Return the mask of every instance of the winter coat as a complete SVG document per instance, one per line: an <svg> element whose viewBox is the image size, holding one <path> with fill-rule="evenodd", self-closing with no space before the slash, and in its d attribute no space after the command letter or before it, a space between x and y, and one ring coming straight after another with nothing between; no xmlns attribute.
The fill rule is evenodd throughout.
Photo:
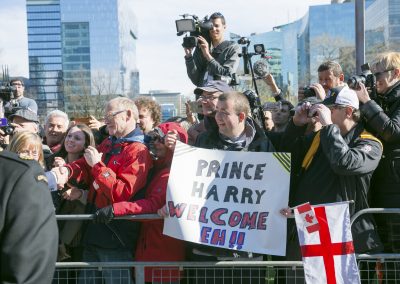
<svg viewBox="0 0 400 284"><path fill-rule="evenodd" d="M199 86L203 86L206 81L205 76L206 72L208 72L208 76L211 76L213 80L221 80L222 76L231 77L236 71L239 65L239 60L240 48L235 42L231 41L224 41L212 50L211 54L214 59L208 62L204 57L200 48L198 46L194 51L193 55L185 59L187 71L188 76L194 85Z"/></svg>
<svg viewBox="0 0 400 284"><path fill-rule="evenodd" d="M400 205L400 82L394 86L383 96L378 95L377 100L371 100L361 106L361 112L365 119L367 124L368 130L379 138L383 144L383 155L378 167L375 172L372 180L371 191L371 205L374 207L391 207L398 208Z"/></svg>
<svg viewBox="0 0 400 284"><path fill-rule="evenodd" d="M293 207L309 201L313 205L353 200L349 207L351 216L363 209L368 208L367 196L373 171L378 165L382 152L382 145L379 140L364 130L364 126L360 123L355 126L342 138L339 127L334 124L323 127L319 132L303 137L304 127L296 127L291 120L283 136L281 150L292 152L292 164L297 167L303 163L303 168L291 169L296 172L291 181L291 188L289 205ZM364 215L355 221L352 227L354 245L357 253L381 250L381 244L374 227L374 223L369 215ZM320 136L320 144L314 144L317 148L307 166L305 162L315 139L316 135Z"/></svg>

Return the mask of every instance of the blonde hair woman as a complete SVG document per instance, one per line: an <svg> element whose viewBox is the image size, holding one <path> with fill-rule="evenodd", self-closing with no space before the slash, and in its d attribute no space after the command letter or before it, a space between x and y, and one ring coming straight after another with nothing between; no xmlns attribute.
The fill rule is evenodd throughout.
<svg viewBox="0 0 400 284"><path fill-rule="evenodd" d="M41 166L44 167L44 158L41 138L37 134L27 131L23 131L18 133L14 134L7 148L9 151L14 152L18 154L23 158L32 159L38 161Z"/></svg>

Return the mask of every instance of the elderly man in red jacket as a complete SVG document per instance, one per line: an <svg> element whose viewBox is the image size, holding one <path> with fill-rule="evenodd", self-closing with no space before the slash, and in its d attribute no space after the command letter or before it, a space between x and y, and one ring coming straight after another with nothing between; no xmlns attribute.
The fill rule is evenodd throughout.
<svg viewBox="0 0 400 284"><path fill-rule="evenodd" d="M106 107L106 114L104 118L110 137L106 139L96 148L89 146L85 151L83 158L65 166L53 170L57 175L59 180L68 179L68 183L78 187L82 185L89 185L90 189L87 198L87 213L95 213L99 208L103 208L118 202L131 201L144 196L144 188L149 170L152 165L151 157L147 148L144 143L143 133L137 125L138 117L138 111L134 102L128 98L119 97L109 101ZM115 220L107 224L101 223L88 223L83 240L84 249L83 256L83 261L92 262L133 261L133 253L139 233L139 224L125 220ZM130 276L121 274L117 270L113 276L111 270L104 270L100 272L85 272L81 279L90 277L103 278L108 284L118 280L118 283L131 283ZM86 275L89 274L102 273L102 275Z"/></svg>

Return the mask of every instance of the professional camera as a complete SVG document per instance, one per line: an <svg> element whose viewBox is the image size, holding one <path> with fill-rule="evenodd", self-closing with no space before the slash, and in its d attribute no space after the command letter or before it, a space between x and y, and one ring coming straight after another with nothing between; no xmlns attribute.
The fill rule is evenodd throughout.
<svg viewBox="0 0 400 284"><path fill-rule="evenodd" d="M0 129L4 132L4 136L11 135L14 133L15 127L9 124L7 119L5 118L1 118L0 121Z"/></svg>
<svg viewBox="0 0 400 284"><path fill-rule="evenodd" d="M371 71L368 63L361 65L361 69L362 73L359 75L352 76L352 77L348 79L347 83L350 89L358 89L359 85L359 83L363 83L367 89L375 89L376 83L376 79L374 75Z"/></svg>
<svg viewBox="0 0 400 284"><path fill-rule="evenodd" d="M249 102L250 107L251 111L251 115L253 119L259 126L265 130L265 126L264 124L265 118L263 110L259 96L254 92L251 90L247 90L243 92Z"/></svg>
<svg viewBox="0 0 400 284"><path fill-rule="evenodd" d="M157 151L154 145L155 141L156 142L164 143L165 134L162 131L162 130L157 127L151 131L147 133L144 137L144 142L147 147L148 147L150 154L154 161L158 159L157 155Z"/></svg>
<svg viewBox="0 0 400 284"><path fill-rule="evenodd" d="M197 37L200 36L204 37L210 44L211 40L209 34L209 32L213 26L212 21L209 20L207 16L203 19L199 19L196 15L182 14L183 19L178 20L174 21L176 22L177 35L180 36L185 35L182 46L186 48L193 48L197 46ZM189 33L189 37L187 33Z"/></svg>
<svg viewBox="0 0 400 284"><path fill-rule="evenodd" d="M303 93L305 98L314 97L316 97L316 94L314 89L309 86L307 86L303 88Z"/></svg>
<svg viewBox="0 0 400 284"><path fill-rule="evenodd" d="M2 86L0 86L0 99L4 102L9 102L14 96L14 92L16 89L16 87L10 85L9 82L6 82L5 84L4 82Z"/></svg>

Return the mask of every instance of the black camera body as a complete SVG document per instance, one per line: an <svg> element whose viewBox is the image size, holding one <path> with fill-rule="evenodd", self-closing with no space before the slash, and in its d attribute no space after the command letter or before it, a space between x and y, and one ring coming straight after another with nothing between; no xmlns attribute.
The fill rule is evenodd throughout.
<svg viewBox="0 0 400 284"><path fill-rule="evenodd" d="M361 65L361 70L363 72L359 75L352 76L352 77L348 79L347 83L350 89L357 89L359 85L359 83L363 83L367 89L375 89L376 85L376 79L374 75L371 71L368 63Z"/></svg>
<svg viewBox="0 0 400 284"><path fill-rule="evenodd" d="M314 89L309 86L307 86L303 88L303 93L305 98L314 97L316 97L316 94Z"/></svg>
<svg viewBox="0 0 400 284"><path fill-rule="evenodd" d="M145 144L148 148L151 156L153 160L158 160L157 151L155 147L154 144L156 142L164 143L165 134L162 131L162 130L157 127L155 127L152 131L148 132L144 137L144 142Z"/></svg>
<svg viewBox="0 0 400 284"><path fill-rule="evenodd" d="M174 21L176 22L177 35L180 36L185 34L186 35L183 39L182 46L186 48L193 48L197 46L197 37L200 36L204 37L210 44L211 40L209 33L213 26L211 19L210 21L207 16L200 20L196 15L190 15L186 14L181 16L184 18L182 19ZM189 32L189 37L188 35Z"/></svg>
<svg viewBox="0 0 400 284"><path fill-rule="evenodd" d="M2 103L8 102L12 99L14 98L14 91L16 91L16 87L12 86L7 82L1 86L0 87L0 99L4 102Z"/></svg>
<svg viewBox="0 0 400 284"><path fill-rule="evenodd" d="M12 135L14 133L15 127L9 124L7 119L5 118L1 118L0 121L0 129L4 132L3 136Z"/></svg>

